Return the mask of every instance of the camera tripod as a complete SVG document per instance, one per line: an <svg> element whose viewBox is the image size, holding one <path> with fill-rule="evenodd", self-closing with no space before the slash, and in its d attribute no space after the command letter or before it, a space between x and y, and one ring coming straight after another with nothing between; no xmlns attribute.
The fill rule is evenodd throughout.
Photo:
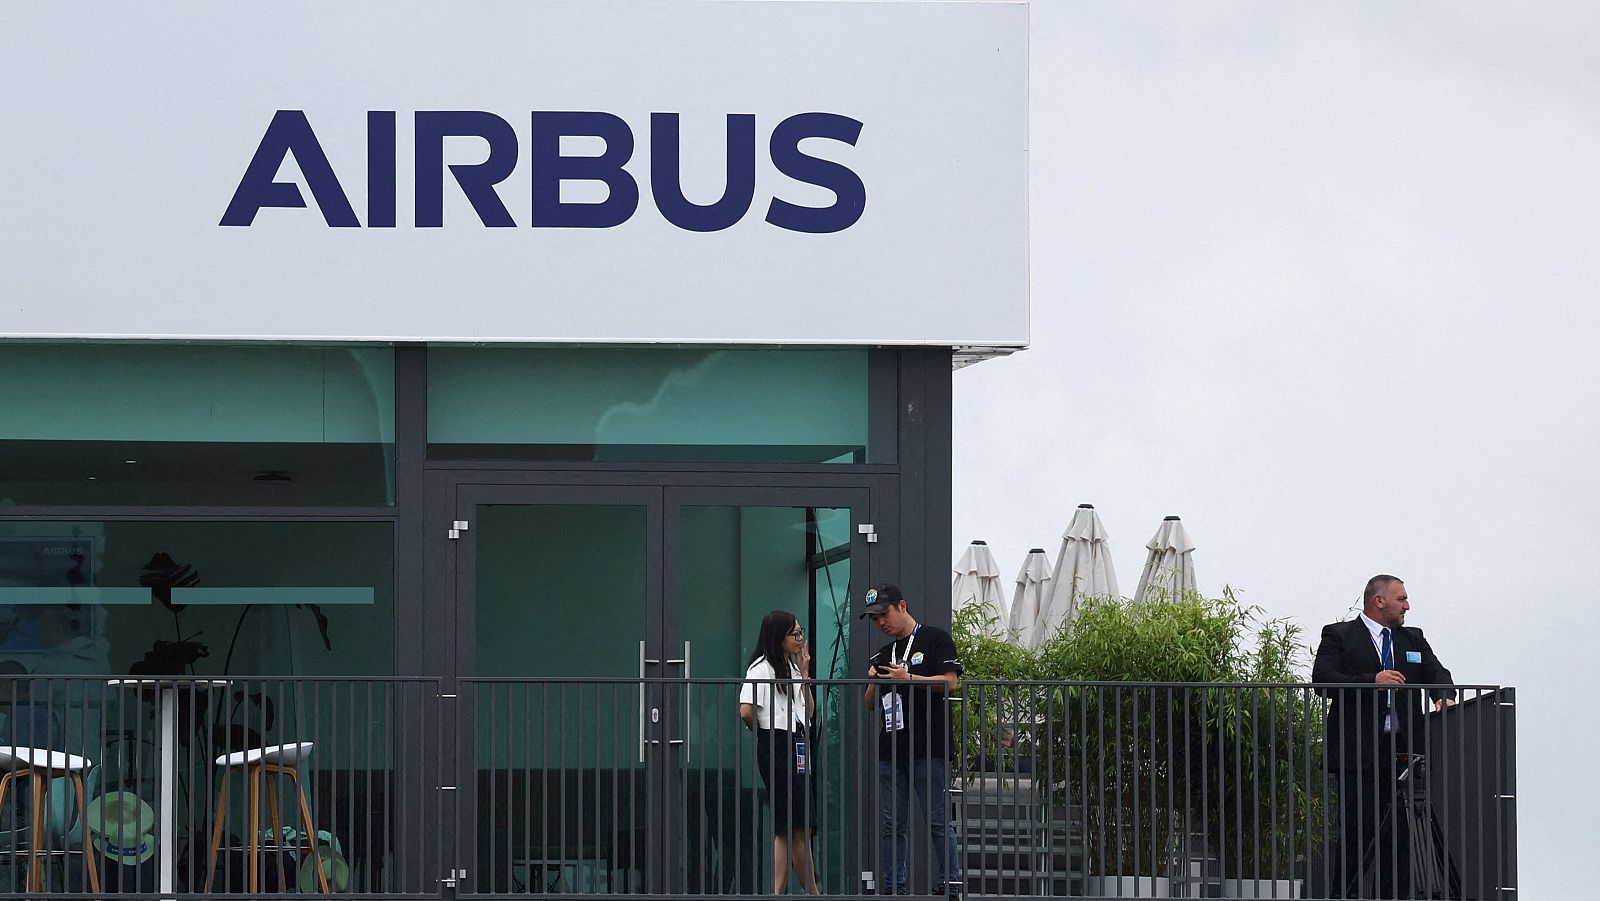
<svg viewBox="0 0 1600 901"><path fill-rule="evenodd" d="M1380 898L1383 865L1379 858L1380 849L1396 843L1396 825L1406 830L1398 843L1408 881L1396 887L1406 893L1403 897L1430 899L1458 899L1462 897L1459 873L1448 852L1442 830L1433 812L1428 796L1425 755L1411 754L1405 757L1406 766L1396 780L1399 786L1398 794L1384 815L1375 834L1363 853L1360 870L1358 898Z"/></svg>

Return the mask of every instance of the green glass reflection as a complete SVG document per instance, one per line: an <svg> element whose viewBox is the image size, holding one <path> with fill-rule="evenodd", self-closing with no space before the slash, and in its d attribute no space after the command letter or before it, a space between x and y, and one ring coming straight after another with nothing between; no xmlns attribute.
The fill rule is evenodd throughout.
<svg viewBox="0 0 1600 901"><path fill-rule="evenodd" d="M387 347L228 346L89 343L60 344L0 343L0 503L84 505L385 505L394 502L394 350Z"/></svg>
<svg viewBox="0 0 1600 901"><path fill-rule="evenodd" d="M475 653L474 675L494 677L638 677L638 641L644 639L647 596L646 507L625 505L492 505L481 506L473 530L476 538Z"/></svg>
<svg viewBox="0 0 1600 901"><path fill-rule="evenodd" d="M125 675L137 666L166 666L165 672L191 671L198 675L327 676L393 675L394 671L393 530L389 523L309 522L48 522L0 521L0 661L14 661L35 674ZM204 655L182 660L162 655L163 643L189 641Z"/></svg>
<svg viewBox="0 0 1600 901"><path fill-rule="evenodd" d="M645 638L648 591L646 507L624 505L497 505L482 505L472 526L476 544L473 675L488 677L638 678L640 641ZM486 724L525 719L529 709L555 713L552 723L535 713L536 722L525 731L480 731L480 761L504 767L515 761L529 767L562 766L580 741L588 750L586 766L630 766L637 761L637 686L632 686L622 702L608 697L598 706L590 695L579 701L576 686L539 686L537 698L524 693L491 696L487 689L479 692L480 716Z"/></svg>
<svg viewBox="0 0 1600 901"><path fill-rule="evenodd" d="M89 797L123 790L153 801L158 751L152 693L102 681L109 676L195 675L229 682L209 692L184 693L179 704L177 822L208 823L216 804L216 755L264 745L308 740L317 751L299 770L324 828L338 832L340 817L325 812L352 803L348 786L365 793L392 773L401 726L395 684L340 681L394 674L393 535L389 523L44 521L0 521L0 672L76 678L28 679L27 706L10 692L0 706L0 742L16 744L25 728L36 734L58 729L52 747L98 761L86 774ZM204 833L197 828L180 856L203 861ZM268 777L266 794L292 806L294 796ZM244 835L243 804L235 804L227 829Z"/></svg>
<svg viewBox="0 0 1600 901"><path fill-rule="evenodd" d="M744 674L764 616L778 608L794 613L807 633L819 678L847 677L851 512L843 508L696 506L681 509L678 591L682 633L691 646L694 678L740 679ZM737 682L718 686L696 685L700 696L687 699L688 735L692 744L685 796L694 796L696 786L734 784L744 798L753 799L761 782L754 766L753 738L737 722ZM710 843L724 859L690 861L689 891L699 891L693 872L740 871L746 880L737 891L762 894L770 885L770 831L752 843L748 833L766 814L755 806L732 812L733 797L709 793L701 805L688 811L690 832L700 827L723 831L722 840ZM819 847L833 850L818 857L818 879L829 885L844 884L844 793L837 779L819 779ZM818 766L836 765L856 724L840 722L838 692L829 690L816 698L822 709ZM735 868L727 858L732 848L743 856Z"/></svg>
<svg viewBox="0 0 1600 901"><path fill-rule="evenodd" d="M736 462L857 463L866 461L868 399L866 350L726 350L618 348L480 348L438 347L429 349L429 456L436 459L510 459L630 462Z"/></svg>
<svg viewBox="0 0 1600 901"><path fill-rule="evenodd" d="M568 891L586 894L636 885L643 859L628 863L628 854L643 855L643 843L631 839L645 824L640 722L640 640L645 638L648 599L647 508L623 505L497 505L480 505L472 523L475 563L473 676L518 679L473 683L476 712L475 761L479 844L476 851L481 890L492 893L551 891L559 879ZM563 870L563 861L608 860L614 865ZM629 680L597 684L573 678Z"/></svg>

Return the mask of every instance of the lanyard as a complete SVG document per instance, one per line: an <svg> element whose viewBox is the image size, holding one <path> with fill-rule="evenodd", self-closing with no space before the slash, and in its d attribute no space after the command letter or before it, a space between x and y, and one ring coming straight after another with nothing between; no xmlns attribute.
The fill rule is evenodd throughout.
<svg viewBox="0 0 1600 901"><path fill-rule="evenodd" d="M789 730L793 734L796 725L805 726L803 690L799 685L794 673L791 673L791 678L786 690L788 696Z"/></svg>
<svg viewBox="0 0 1600 901"><path fill-rule="evenodd" d="M910 658L910 650L921 624L913 628L913 630L900 654L897 656L891 644L891 662L897 665L905 665Z"/></svg>

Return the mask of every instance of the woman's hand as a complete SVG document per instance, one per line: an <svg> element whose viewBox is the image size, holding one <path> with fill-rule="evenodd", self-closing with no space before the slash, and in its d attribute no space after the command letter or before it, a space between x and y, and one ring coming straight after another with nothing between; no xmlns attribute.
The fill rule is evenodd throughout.
<svg viewBox="0 0 1600 901"><path fill-rule="evenodd" d="M802 678L810 678L812 674L812 656L808 642L802 642L799 657L799 671Z"/></svg>

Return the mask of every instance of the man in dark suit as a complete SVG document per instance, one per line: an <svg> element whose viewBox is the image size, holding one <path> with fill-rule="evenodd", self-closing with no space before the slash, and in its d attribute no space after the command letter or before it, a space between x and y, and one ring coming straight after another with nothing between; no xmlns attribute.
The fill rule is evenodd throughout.
<svg viewBox="0 0 1600 901"><path fill-rule="evenodd" d="M1343 877L1343 885L1335 888L1335 897L1363 897L1359 890L1376 879L1380 898L1407 897L1410 886L1409 836L1404 817L1394 807L1403 785L1397 780L1411 754L1422 750L1424 692L1404 685L1453 685L1451 673L1439 662L1421 630L1403 625L1410 604L1404 583L1393 575L1381 574L1370 578L1363 593L1363 612L1354 619L1324 626L1311 677L1315 683L1343 683L1391 688L1318 689L1332 701L1325 722L1325 755L1340 800L1341 844L1334 871ZM1436 710L1455 703L1453 689L1427 689ZM1384 828L1385 817L1393 812L1389 828Z"/></svg>

